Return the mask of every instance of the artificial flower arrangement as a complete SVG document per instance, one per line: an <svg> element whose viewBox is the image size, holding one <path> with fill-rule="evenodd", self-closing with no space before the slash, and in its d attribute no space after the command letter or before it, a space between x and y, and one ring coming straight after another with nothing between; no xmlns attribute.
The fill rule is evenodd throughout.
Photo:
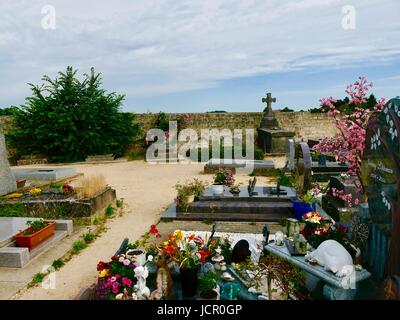
<svg viewBox="0 0 400 320"><path fill-rule="evenodd" d="M341 225L337 225L333 220L324 220L323 217L316 212L310 212L302 216L302 220L306 225L300 233L305 237L307 241L312 247L316 249L323 241L330 240L335 240L341 244L354 258L356 254L356 250L346 235L347 229Z"/></svg>

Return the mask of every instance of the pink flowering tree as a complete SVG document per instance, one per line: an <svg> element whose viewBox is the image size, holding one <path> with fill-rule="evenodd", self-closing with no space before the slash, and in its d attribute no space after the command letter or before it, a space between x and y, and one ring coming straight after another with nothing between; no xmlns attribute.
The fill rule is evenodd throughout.
<svg viewBox="0 0 400 320"><path fill-rule="evenodd" d="M381 112L385 103L385 98L379 99L371 109L367 101L367 93L372 88L373 84L367 80L364 76L360 76L357 81L347 86L346 91L348 98L348 102L345 108L338 108L337 100L332 97L320 99L321 107L325 110L326 114L333 117L335 125L339 132L335 137L323 139L318 145L314 146L313 150L323 153L329 153L335 156L338 161L348 163L349 167L348 174L356 185L357 191L363 193L363 201L367 201L366 188L366 183L362 175L362 160L365 147L366 130L368 121L373 112ZM346 194L342 191L333 189L333 196L337 197L343 201L349 206L358 205L358 199L353 200L351 194Z"/></svg>

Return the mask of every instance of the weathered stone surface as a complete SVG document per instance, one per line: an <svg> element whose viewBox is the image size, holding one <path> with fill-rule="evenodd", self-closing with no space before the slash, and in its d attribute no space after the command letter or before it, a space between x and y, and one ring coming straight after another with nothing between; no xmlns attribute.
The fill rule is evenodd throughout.
<svg viewBox="0 0 400 320"><path fill-rule="evenodd" d="M0 266L4 267L17 268L21 268L29 261L29 257L30 257L28 248L12 247L2 247L4 248L0 248Z"/></svg>
<svg viewBox="0 0 400 320"><path fill-rule="evenodd" d="M17 189L16 181L14 176L10 168L9 163L7 158L7 154L5 140L4 135L0 134L0 196L16 191Z"/></svg>
<svg viewBox="0 0 400 320"><path fill-rule="evenodd" d="M77 174L76 169L74 168L51 168L46 167L42 168L38 168L18 169L13 169L12 171L16 179L37 180L57 180L65 178L71 177Z"/></svg>

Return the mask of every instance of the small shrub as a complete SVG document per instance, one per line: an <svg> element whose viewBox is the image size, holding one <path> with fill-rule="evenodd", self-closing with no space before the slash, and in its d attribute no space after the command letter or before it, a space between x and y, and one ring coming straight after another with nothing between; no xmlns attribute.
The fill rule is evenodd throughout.
<svg viewBox="0 0 400 320"><path fill-rule="evenodd" d="M87 247L87 245L84 241L80 240L76 240L73 244L73 252L75 253L79 253L79 252Z"/></svg>
<svg viewBox="0 0 400 320"><path fill-rule="evenodd" d="M82 237L86 244L92 243L95 238L95 234L93 232L89 231L88 232L82 235Z"/></svg>
<svg viewBox="0 0 400 320"><path fill-rule="evenodd" d="M75 188L77 193L77 197L81 199L84 198L90 198L96 195L105 189L106 185L106 181L104 176L101 174L95 174L97 175L92 175L78 179L76 183L75 184Z"/></svg>
<svg viewBox="0 0 400 320"><path fill-rule="evenodd" d="M46 275L42 273L38 273L34 275L32 280L31 283L33 285L34 285L38 284L42 282L45 276Z"/></svg>
<svg viewBox="0 0 400 320"><path fill-rule="evenodd" d="M64 264L64 263L61 259L57 259L53 261L52 266L55 270L57 270L61 268Z"/></svg>
<svg viewBox="0 0 400 320"><path fill-rule="evenodd" d="M116 206L119 208L123 207L124 202L124 198L119 198L121 199L117 199L116 202Z"/></svg>
<svg viewBox="0 0 400 320"><path fill-rule="evenodd" d="M113 207L112 206L110 203L106 208L105 210L105 214L107 217L111 217L114 213L116 209Z"/></svg>
<svg viewBox="0 0 400 320"><path fill-rule="evenodd" d="M28 216L28 211L24 206L22 203L15 203L11 204L3 205L0 209L0 217L19 217Z"/></svg>

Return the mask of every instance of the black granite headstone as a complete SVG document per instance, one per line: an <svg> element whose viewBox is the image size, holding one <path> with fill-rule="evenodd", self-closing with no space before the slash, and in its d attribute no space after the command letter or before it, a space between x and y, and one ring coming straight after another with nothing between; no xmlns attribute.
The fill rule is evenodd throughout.
<svg viewBox="0 0 400 320"><path fill-rule="evenodd" d="M372 221L371 229L372 233L369 240L369 263L375 273L380 273L377 277L382 279L385 276L400 275L400 159L400 145L399 141L400 129L400 97L389 100L384 107L384 111L377 113L370 118L368 125L366 136L366 142L363 165L364 175L367 179L367 186L369 210ZM386 261L384 268L380 265L384 261Z"/></svg>
<svg viewBox="0 0 400 320"><path fill-rule="evenodd" d="M248 241L242 239L237 242L232 251L232 262L237 263L244 262L247 258L251 256L251 252L249 249L249 245Z"/></svg>

